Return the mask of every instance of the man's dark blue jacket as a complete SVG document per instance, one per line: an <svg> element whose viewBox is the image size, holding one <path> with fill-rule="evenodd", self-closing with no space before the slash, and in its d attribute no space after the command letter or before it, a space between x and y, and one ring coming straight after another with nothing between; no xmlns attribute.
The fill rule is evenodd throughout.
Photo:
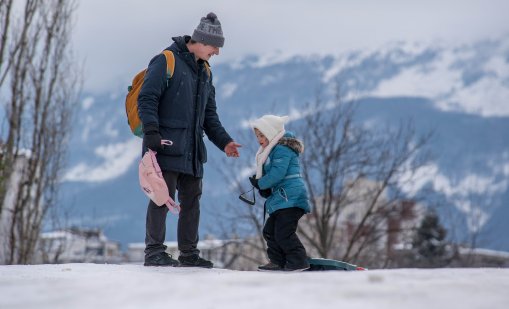
<svg viewBox="0 0 509 309"><path fill-rule="evenodd" d="M223 127L216 112L215 91L212 81L212 74L205 66L205 62L201 60L196 61L194 54L187 49L186 43L191 37L186 36L173 38L174 42L168 49L174 53L175 59L175 69L171 79L167 81L166 72L166 60L163 54L157 55L150 61L138 99L138 111L145 132L154 129L159 131L163 139L168 139L173 142L173 146L165 146L163 150L158 151L157 156L158 163L163 171L174 171L192 175L196 177L203 177L203 165L207 160L207 152L203 141L204 133L222 151L232 139ZM142 152L146 151L145 144Z"/></svg>

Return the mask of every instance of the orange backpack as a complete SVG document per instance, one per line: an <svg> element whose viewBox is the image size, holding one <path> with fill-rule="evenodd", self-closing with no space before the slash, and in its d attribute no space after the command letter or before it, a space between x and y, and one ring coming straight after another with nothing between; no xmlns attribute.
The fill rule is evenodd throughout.
<svg viewBox="0 0 509 309"><path fill-rule="evenodd" d="M136 74L132 82L132 85L128 87L128 93L126 97L125 104L126 111L129 125L133 134L139 137L143 137L143 133L142 124L138 112L138 97L143 84L146 72L146 68L140 72ZM165 50L161 53L165 55L167 66L167 82L169 81L173 74L175 66L175 60L173 52Z"/></svg>

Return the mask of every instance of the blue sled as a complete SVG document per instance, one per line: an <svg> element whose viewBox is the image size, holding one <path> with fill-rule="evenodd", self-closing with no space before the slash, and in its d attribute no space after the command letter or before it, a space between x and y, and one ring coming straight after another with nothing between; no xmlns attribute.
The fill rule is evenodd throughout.
<svg viewBox="0 0 509 309"><path fill-rule="evenodd" d="M313 258L308 259L310 266L309 271L320 271L339 270L348 271L363 270L367 270L367 268L360 267L356 265L340 261L329 259Z"/></svg>

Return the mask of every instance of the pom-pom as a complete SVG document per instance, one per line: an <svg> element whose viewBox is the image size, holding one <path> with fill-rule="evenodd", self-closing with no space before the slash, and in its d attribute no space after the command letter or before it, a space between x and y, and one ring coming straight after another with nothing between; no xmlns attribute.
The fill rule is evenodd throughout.
<svg viewBox="0 0 509 309"><path fill-rule="evenodd" d="M206 18L212 21L212 22L216 22L215 21L217 18L216 14L212 12L211 12L207 14Z"/></svg>

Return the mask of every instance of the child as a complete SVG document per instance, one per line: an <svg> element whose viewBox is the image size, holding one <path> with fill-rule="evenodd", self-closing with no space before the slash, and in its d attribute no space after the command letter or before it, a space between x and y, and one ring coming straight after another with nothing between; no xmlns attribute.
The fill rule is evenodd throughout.
<svg viewBox="0 0 509 309"><path fill-rule="evenodd" d="M310 212L309 200L306 188L301 175L298 155L303 152L303 144L291 133L285 131L284 124L289 116L280 117L272 115L265 115L252 123L260 147L256 155L256 174L249 178L254 187L258 189L263 197L267 198L265 206L269 216L263 230L263 236L267 243L267 252L270 263L257 267L262 271L280 270L291 271L301 271L309 268L306 251L296 233L298 222L303 215Z"/></svg>

